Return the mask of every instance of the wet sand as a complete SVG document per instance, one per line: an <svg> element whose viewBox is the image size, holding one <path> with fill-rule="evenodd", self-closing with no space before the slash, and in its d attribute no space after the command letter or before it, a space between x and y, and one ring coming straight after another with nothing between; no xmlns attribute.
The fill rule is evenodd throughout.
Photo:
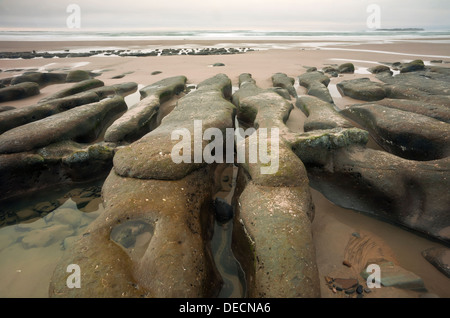
<svg viewBox="0 0 450 318"><path fill-rule="evenodd" d="M272 87L271 76L279 71L295 78L306 71L306 67L315 67L319 69L326 65L353 62L358 72L333 78L331 84L335 85L340 81L354 78L367 77L375 80L371 74L367 74L364 70L380 62L407 61L420 58L427 62L438 58L450 62L450 44L432 43L421 41L399 41L391 43L366 43L362 44L347 42L318 47L319 43L312 41L303 44L283 41L278 42L272 41L279 46L296 46L288 49L267 49L233 55L187 56L133 57L97 57L54 59L10 60L0 60L0 79L21 74L24 70L10 73L9 69L37 69L41 71L79 69L94 71L101 73L98 78L108 85L130 81L145 86L170 76L185 75L188 79L188 84L196 84L219 73L227 74L236 90L239 74L250 73L262 89ZM316 207L316 216L312 227L321 281L322 297L336 297L325 285L323 277L332 273L343 275L352 275L342 265L344 249L353 232L362 231L370 232L381 238L394 253L400 265L422 277L429 292L440 297L450 297L450 280L438 271L421 256L420 251L439 244L395 226L350 210L339 208L331 203L319 193L313 190L313 197ZM136 42L113 42L70 42L0 42L0 51L7 51L84 49L92 47L111 47L146 48L150 46L161 48L175 46L207 46L221 45L220 41L209 41L190 43L183 41L158 42L160 41ZM13 287L0 287L0 297L45 297L44 293L47 274L38 275L39 270L27 278L35 283L31 284L24 282L16 286L23 293L11 291ZM5 268L16 271L20 268L9 261L17 257L18 264L39 260L36 264L38 269L50 268L49 264L56 260L56 254L45 247L37 253L24 255L16 252L1 262ZM0 104L18 107L34 104L44 97L73 84L58 84L42 88L40 95L17 101ZM367 297L419 297L424 294L396 289L383 288L372 293ZM301 132L305 115L299 110L294 108L287 125L294 131ZM330 90L338 107L343 108L347 105L361 102L339 96L331 86ZM228 47L252 46L245 41L227 41ZM223 67L211 67L216 62L225 63ZM122 79L112 79L112 77L127 73ZM305 94L304 90L297 85L298 94ZM150 75L155 71L161 71L159 75ZM1 275L9 275L1 269ZM131 98L128 103L137 102Z"/></svg>

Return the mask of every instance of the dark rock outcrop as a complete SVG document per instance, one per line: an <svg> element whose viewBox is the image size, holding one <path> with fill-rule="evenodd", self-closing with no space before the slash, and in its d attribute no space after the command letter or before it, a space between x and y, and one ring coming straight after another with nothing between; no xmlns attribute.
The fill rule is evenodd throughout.
<svg viewBox="0 0 450 318"><path fill-rule="evenodd" d="M79 82L73 85L72 87L58 91L58 92L40 100L39 103L42 103L47 102L51 100L65 97L86 91L103 86L104 86L104 82L101 81L97 79L89 79L91 80L87 80Z"/></svg>
<svg viewBox="0 0 450 318"><path fill-rule="evenodd" d="M195 119L203 120L203 127L218 127L222 129L232 127L235 108L226 98L231 96L231 81L222 73L199 84L197 90L181 98L173 111L165 117L162 125L136 142L117 151L114 161L114 167L102 188L105 210L89 227L81 238L73 244L71 252L65 255L55 269L49 292L51 297L92 297L100 294L105 297L149 297L172 298L214 297L218 295L222 281L215 267L209 246L214 218L212 197L216 187L214 175L215 166L185 162L178 168L171 158L171 151L174 145L170 137L173 130L186 128L189 133ZM79 264L83 269L83 281L90 287L83 289L70 289L66 287L64 268L71 263ZM145 90L146 98L153 96L152 92ZM124 172L125 176L119 175L117 171ZM98 268L99 262L106 265ZM105 284L114 288L104 288Z"/></svg>
<svg viewBox="0 0 450 318"><path fill-rule="evenodd" d="M105 297L111 298L128 297L187 298L207 298L217 296L221 285L221 279L215 268L206 242L210 240L212 214L209 208L212 204L211 192L212 188L210 167L206 167L175 181L147 180L120 177L112 170L104 184L102 192L104 200L105 210L87 229L58 263L53 274L49 290L50 297ZM65 270L69 264L77 264L83 269L82 276L83 283L90 288L69 289L66 284L67 275Z"/></svg>
<svg viewBox="0 0 450 318"><path fill-rule="evenodd" d="M90 92L85 92L63 98L51 100L51 101L15 109L8 112L0 113L0 134L6 131L19 126L24 125L67 110L82 105L97 102L100 100L96 93Z"/></svg>
<svg viewBox="0 0 450 318"><path fill-rule="evenodd" d="M413 100L401 99L392 99L386 98L377 102L375 104L387 107L401 110L411 112L418 114L427 116L450 124L450 108L440 105L432 104L425 102Z"/></svg>
<svg viewBox="0 0 450 318"><path fill-rule="evenodd" d="M372 67L367 70L373 74L377 74L387 72L392 75L393 73L389 67L385 65L379 65Z"/></svg>
<svg viewBox="0 0 450 318"><path fill-rule="evenodd" d="M67 75L66 82L70 83L79 82L91 79L92 78L89 72L88 71L80 70L71 70Z"/></svg>
<svg viewBox="0 0 450 318"><path fill-rule="evenodd" d="M340 74L350 74L354 73L355 69L354 65L351 63L345 63L338 66L338 70Z"/></svg>
<svg viewBox="0 0 450 318"><path fill-rule="evenodd" d="M343 81L337 84L337 88L341 94L358 100L369 101L375 101L380 100L386 97L386 92L383 86L383 84L374 82L367 78L362 78L358 79L350 80Z"/></svg>
<svg viewBox="0 0 450 318"><path fill-rule="evenodd" d="M7 86L3 88L0 88L0 102L4 102L22 99L32 96L37 95L40 93L39 85L33 82L23 82L18 84L14 85Z"/></svg>
<svg viewBox="0 0 450 318"><path fill-rule="evenodd" d="M50 73L34 72L27 72L22 75L12 78L11 83L13 85L20 83L27 82L33 82L38 84L41 88L49 85L65 83L67 74L63 73L54 73L48 72Z"/></svg>
<svg viewBox="0 0 450 318"><path fill-rule="evenodd" d="M0 153L5 154L23 152L42 147L57 142L65 140L72 140L80 142L93 142L102 132L107 124L117 116L125 111L127 107L122 97L116 95L115 97L98 102L77 107L54 115L7 131L0 135Z"/></svg>
<svg viewBox="0 0 450 318"><path fill-rule="evenodd" d="M11 106L2 106L4 105L0 106L0 113L3 112L16 109L15 107Z"/></svg>
<svg viewBox="0 0 450 318"><path fill-rule="evenodd" d="M439 95L450 96L450 89L449 85L450 81L450 74L440 73L434 71L430 69L429 70L410 72L394 76L390 76L389 73L382 73L377 75L377 78L385 83L396 87L413 88L417 96L424 95Z"/></svg>
<svg viewBox="0 0 450 318"><path fill-rule="evenodd" d="M117 95L124 97L125 97L137 91L138 85L134 82L127 82L125 83L116 84L109 86L103 86L96 88L88 90L87 92L92 92L96 94L100 99Z"/></svg>
<svg viewBox="0 0 450 318"><path fill-rule="evenodd" d="M414 113L377 105L366 105L362 106L352 106L340 112L369 130L379 145L389 152L399 156L403 158L415 160L433 160L443 158L450 154L450 125L444 122L425 116Z"/></svg>
<svg viewBox="0 0 450 318"><path fill-rule="evenodd" d="M4 154L0 155L0 190L2 194L0 200L4 200L24 194L60 185L72 184L97 180L106 177L112 167L112 161L115 146L103 143L88 145L81 144L71 141L63 141L33 151L10 154Z"/></svg>
<svg viewBox="0 0 450 318"><path fill-rule="evenodd" d="M414 71L423 70L425 67L424 62L421 60L415 60L405 64L402 64L402 66L400 70L401 73L413 72Z"/></svg>

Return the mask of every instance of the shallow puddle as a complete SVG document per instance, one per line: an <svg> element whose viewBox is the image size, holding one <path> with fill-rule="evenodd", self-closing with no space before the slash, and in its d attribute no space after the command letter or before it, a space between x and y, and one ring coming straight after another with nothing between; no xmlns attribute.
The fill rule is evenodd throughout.
<svg viewBox="0 0 450 318"><path fill-rule="evenodd" d="M69 188L45 192L46 197L42 198L42 193L23 197L17 202L2 203L1 212L2 216L8 216L0 229L0 297L5 298L48 298L48 288L55 267L61 256L85 230L88 225L104 210L100 196L101 184L95 183L68 189Z"/></svg>

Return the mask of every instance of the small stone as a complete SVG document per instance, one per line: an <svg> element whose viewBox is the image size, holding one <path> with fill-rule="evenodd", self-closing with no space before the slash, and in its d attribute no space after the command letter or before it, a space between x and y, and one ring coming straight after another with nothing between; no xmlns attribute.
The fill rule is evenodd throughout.
<svg viewBox="0 0 450 318"><path fill-rule="evenodd" d="M160 71L155 71L150 74L152 75L157 75L163 73Z"/></svg>
<svg viewBox="0 0 450 318"><path fill-rule="evenodd" d="M364 288L364 292L367 293L371 293L372 292L370 288Z"/></svg>
<svg viewBox="0 0 450 318"><path fill-rule="evenodd" d="M363 286L362 285L358 285L357 290L356 288L356 292L359 294L362 294L364 289L363 290Z"/></svg>
<svg viewBox="0 0 450 318"><path fill-rule="evenodd" d="M354 65L351 63L345 63L341 65L338 68L339 73L354 73L355 69Z"/></svg>
<svg viewBox="0 0 450 318"><path fill-rule="evenodd" d="M337 292L336 288L332 288L333 293L337 293Z"/></svg>
<svg viewBox="0 0 450 318"><path fill-rule="evenodd" d="M214 62L213 67L218 67L225 66L225 64L221 63L215 63Z"/></svg>
<svg viewBox="0 0 450 318"><path fill-rule="evenodd" d="M222 224L226 223L232 219L234 214L233 209L234 208L230 205L224 200L220 198L216 198L214 202L215 213L216 219L218 222Z"/></svg>
<svg viewBox="0 0 450 318"><path fill-rule="evenodd" d="M346 260L344 260L343 262L343 266L344 265L350 268L351 267L353 266Z"/></svg>
<svg viewBox="0 0 450 318"><path fill-rule="evenodd" d="M356 290L353 288L351 289L344 290L346 291L344 292L348 295L354 294Z"/></svg>
<svg viewBox="0 0 450 318"><path fill-rule="evenodd" d="M352 232L352 236L359 238L360 238L360 234L358 232L354 232L353 234Z"/></svg>
<svg viewBox="0 0 450 318"><path fill-rule="evenodd" d="M324 277L327 284L329 284L333 283L333 278L329 277L330 276L326 276Z"/></svg>

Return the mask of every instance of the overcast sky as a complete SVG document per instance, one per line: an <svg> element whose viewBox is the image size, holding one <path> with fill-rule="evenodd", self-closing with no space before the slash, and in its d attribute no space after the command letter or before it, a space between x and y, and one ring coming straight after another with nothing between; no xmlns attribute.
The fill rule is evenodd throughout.
<svg viewBox="0 0 450 318"><path fill-rule="evenodd" d="M392 28L420 27L428 29L450 29L450 0L297 0L157 0L111 0L107 1L79 0L0 0L0 28L66 28L66 19L71 14L66 12L67 6L73 3L81 8L81 28L86 30L91 29L212 29L289 30L297 31L308 30L362 30L367 28L366 22L369 15L367 8L369 4L377 4L381 9L381 28Z"/></svg>

